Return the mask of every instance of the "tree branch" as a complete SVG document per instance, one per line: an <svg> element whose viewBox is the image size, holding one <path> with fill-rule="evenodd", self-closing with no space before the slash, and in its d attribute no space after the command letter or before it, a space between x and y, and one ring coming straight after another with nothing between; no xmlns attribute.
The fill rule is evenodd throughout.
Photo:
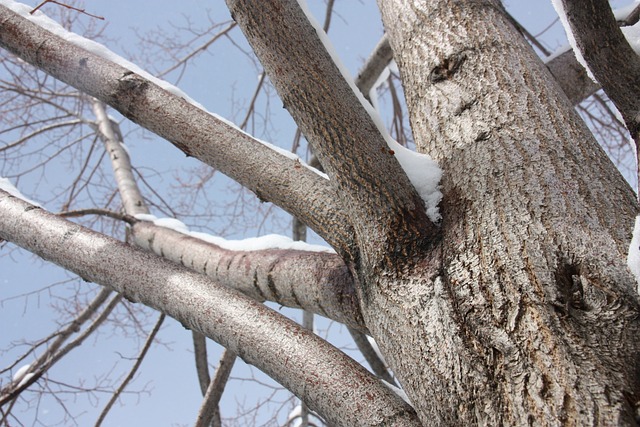
<svg viewBox="0 0 640 427"><path fill-rule="evenodd" d="M637 92L640 87L640 57L630 46L616 21L608 1L604 0L562 0L562 5L578 49L595 77L601 85L605 92L620 112L633 138L637 140L640 132L640 97Z"/></svg>
<svg viewBox="0 0 640 427"><path fill-rule="evenodd" d="M426 243L436 232L436 228L426 215L423 202L404 172L374 120L359 97L356 88L347 81L321 39L296 0L282 0L256 3L246 0L226 0L230 11L263 65L284 104L304 134L332 180L353 224L360 251L368 256L373 253L379 254L398 245L414 242ZM364 250L370 241L372 247Z"/></svg>
<svg viewBox="0 0 640 427"><path fill-rule="evenodd" d="M385 34L380 40L361 69L355 81L356 85L361 91L366 98L370 91L383 71L389 64L393 58L393 53L388 39Z"/></svg>
<svg viewBox="0 0 640 427"><path fill-rule="evenodd" d="M91 281L110 287L132 301L140 302L175 318L188 328L198 330L236 353L247 362L254 365L289 389L330 422L339 425L367 425L392 422L398 425L420 425L414 411L359 365L332 346L288 319L242 295L218 285L210 279L167 261L65 220L0 191L0 238L10 241Z"/></svg>
<svg viewBox="0 0 640 427"><path fill-rule="evenodd" d="M364 332L367 330L361 315L354 287L353 279L342 259L337 254L275 249L255 251L230 251L200 239L185 235L169 228L159 227L148 221L139 221L131 228L136 245L183 265L194 271L207 275L221 285L235 289L258 301L272 301L287 307L302 308L332 319Z"/></svg>
<svg viewBox="0 0 640 427"><path fill-rule="evenodd" d="M134 122L168 140L189 156L193 156L226 174L255 193L261 200L273 202L306 223L338 251L345 252L352 244L352 232L346 213L337 206L335 191L325 179L301 165L299 160L288 158L226 122L128 69L57 36L17 14L4 6L0 6L0 46L58 79L110 105Z"/></svg>
<svg viewBox="0 0 640 427"><path fill-rule="evenodd" d="M236 355L229 350L225 349L222 356L214 378L210 382L207 389L200 409L198 414L195 427L205 427L210 425L217 413L219 417L219 403L221 398L230 374L236 360Z"/></svg>

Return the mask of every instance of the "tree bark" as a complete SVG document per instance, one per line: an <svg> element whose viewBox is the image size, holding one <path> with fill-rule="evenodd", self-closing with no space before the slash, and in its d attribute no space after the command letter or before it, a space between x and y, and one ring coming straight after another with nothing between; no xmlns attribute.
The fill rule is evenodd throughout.
<svg viewBox="0 0 640 427"><path fill-rule="evenodd" d="M325 179L302 165L301 161L286 157L221 119L126 68L70 42L42 28L0 4L0 46L58 79L110 105L129 119L164 138L188 155L194 157L219 170L254 192L261 200L273 202L298 218L313 229L339 252L345 252L352 246L353 230L347 226L349 222L344 211L337 209L335 192Z"/></svg>
<svg viewBox="0 0 640 427"><path fill-rule="evenodd" d="M414 410L360 365L326 342L294 322L239 293L220 286L201 274L191 272L183 267L60 218L0 190L0 238L10 241L77 274L86 280L110 287L131 301L142 303L174 318L190 329L197 330L234 352L246 362L260 369L304 400L309 407L333 424L343 426L371 426L385 424L416 426L420 425Z"/></svg>
<svg viewBox="0 0 640 427"><path fill-rule="evenodd" d="M635 284L624 263L636 209L635 196L582 123L543 65L507 20L498 1L379 1L385 27L403 78L417 148L435 157L444 168L441 243L429 256L439 258L439 274L433 281L416 268L413 281L405 281L372 307L363 305L365 320L423 419L443 425L634 425L635 408L640 397L638 323L639 307ZM384 309L388 328L371 318ZM389 305L404 308L389 311Z"/></svg>

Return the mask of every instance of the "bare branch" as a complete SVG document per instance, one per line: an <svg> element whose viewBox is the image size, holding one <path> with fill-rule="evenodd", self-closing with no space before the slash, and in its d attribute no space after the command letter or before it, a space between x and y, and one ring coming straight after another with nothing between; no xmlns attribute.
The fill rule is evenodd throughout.
<svg viewBox="0 0 640 427"><path fill-rule="evenodd" d="M360 71L356 80L356 85L367 98L370 91L382 72L388 65L393 58L393 53L388 39L385 34L378 43Z"/></svg>
<svg viewBox="0 0 640 427"><path fill-rule="evenodd" d="M148 214L149 210L144 202L144 199L135 181L129 156L124 148L120 130L118 125L110 120L106 112L104 104L96 99L92 99L92 108L97 120L99 135L103 141L105 146L105 150L109 155L112 165L114 175L124 207L124 211L129 215L134 216L137 214Z"/></svg>
<svg viewBox="0 0 640 427"><path fill-rule="evenodd" d="M640 131L640 97L637 92L640 87L640 58L629 44L618 26L608 1L604 0L562 0L565 13L578 48L591 71L611 100L621 113L633 138L638 139Z"/></svg>
<svg viewBox="0 0 640 427"><path fill-rule="evenodd" d="M205 427L210 425L217 413L219 417L219 403L230 374L234 365L237 356L232 352L225 349L222 356L214 378L209 384L207 389L200 409L198 414L195 427Z"/></svg>
<svg viewBox="0 0 640 427"><path fill-rule="evenodd" d="M325 179L301 165L299 161L284 156L226 122L125 68L69 42L32 23L4 6L0 6L0 45L51 75L112 106L128 118L171 142L188 155L199 159L224 173L251 190L262 200L272 202L298 217L340 252L347 252L353 238L346 213L337 206L335 191Z"/></svg>
<svg viewBox="0 0 640 427"><path fill-rule="evenodd" d="M290 320L244 296L221 286L201 275L58 217L0 191L0 238L10 241L91 281L110 287L131 300L140 302L175 318L188 328L198 330L236 353L247 362L256 366L304 400L311 408L336 425L365 425L393 422L397 425L420 425L413 410L358 364L327 343Z"/></svg>
<svg viewBox="0 0 640 427"><path fill-rule="evenodd" d="M152 330L149 334L139 354L136 359L136 361L121 384L112 396L100 414L95 424L96 427L100 426L116 400L117 400L128 384L133 378L138 370L165 319L165 315L161 313L158 319Z"/></svg>

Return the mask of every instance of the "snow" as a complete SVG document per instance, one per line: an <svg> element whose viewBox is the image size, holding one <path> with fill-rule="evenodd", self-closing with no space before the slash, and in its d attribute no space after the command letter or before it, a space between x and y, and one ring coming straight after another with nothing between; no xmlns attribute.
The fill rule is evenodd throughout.
<svg viewBox="0 0 640 427"><path fill-rule="evenodd" d="M299 241L294 241L290 238L286 236L274 234L238 240L228 240L221 237L194 231L190 231L186 225L180 221L174 218L158 218L152 215L146 214L136 214L134 217L139 220L151 222L158 226L171 229L178 232L204 241L218 246L224 249L234 251L253 251L273 249L286 249L317 252L336 253L333 249L329 247L320 245L314 245Z"/></svg>
<svg viewBox="0 0 640 427"><path fill-rule="evenodd" d="M632 238L629 248L627 260L627 264L629 268L635 277L638 287L638 293L640 293L640 216L637 216L635 222Z"/></svg>
<svg viewBox="0 0 640 427"><path fill-rule="evenodd" d="M29 381L35 374L31 373L29 373L25 375L20 382L19 381L18 387L21 387Z"/></svg>
<svg viewBox="0 0 640 427"><path fill-rule="evenodd" d="M388 382L383 379L381 379L382 383L390 389L395 393L407 403L412 406L413 406L408 396L404 390Z"/></svg>
<svg viewBox="0 0 640 427"><path fill-rule="evenodd" d="M577 46L573 33L570 26L561 0L552 0L553 5L565 30L570 45L573 50L577 60L585 69L589 77L595 82L597 81ZM636 53L640 55L640 23L637 23L633 26L623 27L621 29L627 40ZM613 11L617 20L625 19L628 15L640 2L640 0L635 0L631 4ZM547 61L551 60L548 57Z"/></svg>
<svg viewBox="0 0 640 427"><path fill-rule="evenodd" d="M40 204L26 197L6 178L0 176L0 189L5 191L11 195L15 197L23 200L35 206L41 207Z"/></svg>
<svg viewBox="0 0 640 427"><path fill-rule="evenodd" d="M366 335L366 337L369 342L369 343L378 357L384 364L388 366L379 348L375 339L370 336Z"/></svg>
<svg viewBox="0 0 640 427"><path fill-rule="evenodd" d="M13 381L18 381L16 380L20 379L27 373L31 366L30 364L26 364L19 368L15 373L12 378Z"/></svg>
<svg viewBox="0 0 640 427"><path fill-rule="evenodd" d="M309 10L305 0L297 0L300 6L315 29L324 46L345 79L350 85L352 90L372 119L389 147L395 154L398 161L412 183L424 201L428 216L434 222L438 222L441 217L438 208L438 204L442 198L442 194L439 190L439 182L443 172L430 156L412 151L402 146L391 137L374 107L367 101L355 85L355 81L346 67L341 61L327 35Z"/></svg>
<svg viewBox="0 0 640 427"><path fill-rule="evenodd" d="M75 45L96 55L121 66L150 81L165 90L181 98L187 102L252 139L289 158L300 162L302 166L306 167L327 180L327 175L308 165L296 155L267 142L256 138L238 127L232 122L207 110L203 105L194 100L180 89L164 80L157 78L131 62L120 56L101 44L83 37L67 30L39 10L32 14L33 7L13 0L0 0L0 4L8 8L37 25Z"/></svg>

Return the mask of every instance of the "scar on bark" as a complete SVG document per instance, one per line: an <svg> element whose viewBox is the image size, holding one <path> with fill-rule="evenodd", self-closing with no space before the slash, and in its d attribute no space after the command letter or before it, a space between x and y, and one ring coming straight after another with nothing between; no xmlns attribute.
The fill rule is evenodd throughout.
<svg viewBox="0 0 640 427"><path fill-rule="evenodd" d="M433 84L449 79L456 73L467 58L466 54L462 52L450 56L446 58L438 65L434 67L431 71L429 75L429 81Z"/></svg>

